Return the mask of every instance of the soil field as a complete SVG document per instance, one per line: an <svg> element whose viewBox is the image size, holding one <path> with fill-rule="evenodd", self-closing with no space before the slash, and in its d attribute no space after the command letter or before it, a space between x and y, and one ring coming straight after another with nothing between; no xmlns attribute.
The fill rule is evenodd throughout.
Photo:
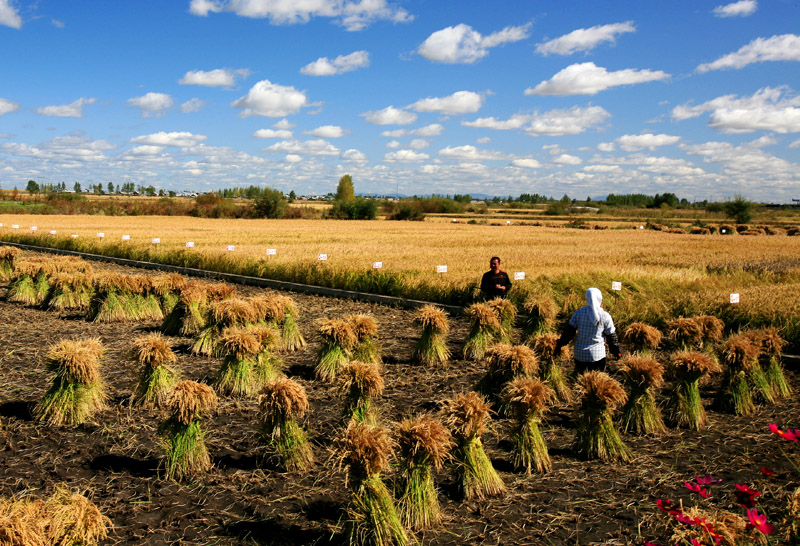
<svg viewBox="0 0 800 546"><path fill-rule="evenodd" d="M311 474L280 473L264 462L258 436L257 402L221 397L217 414L205 422L214 469L190 483L179 484L162 479L158 426L163 417L157 412L130 409L127 401L135 383L135 368L130 355L134 337L158 328L156 323L88 323L83 317L40 310L0 301L0 497L24 494L49 495L58 482L86 493L115 526L103 544L136 545L279 545L342 544L342 522L348 497L344 474L331 459L335 440L342 433L341 400L337 388L313 379L313 370L321 339L316 332L316 320L357 312L371 314L378 320L385 365L386 392L378 401L382 422L387 425L409 415L438 409L441 401L472 388L485 371L481 364L455 359L447 368L429 369L410 363L410 351L417 334L410 311L321 297L292 294L300 310L300 328L310 345L302 352L284 355L288 375L306 387L311 408L307 423L318 463ZM733 497L734 484L747 484L761 492L760 508L778 528L769 543L790 545L779 517L785 512L790 493L800 486L800 475L785 454L797 460L800 448L769 433L768 424L800 427L800 400L797 396L758 409L753 417L736 417L709 410L709 427L699 432L671 430L661 438L623 437L636 456L630 465L580 461L570 452L575 407L554 408L541 427L553 458L554 472L544 475L516 473L509 462L508 420L497 419L483 439L490 457L510 490L506 496L481 502L464 502L457 497L452 468L435 475L446 520L443 527L415 535L419 544L442 545L587 545L670 544L672 520L656 508L657 498L724 509L745 516ZM101 369L113 402L90 423L76 427L47 427L32 420L31 411L51 381L41 362L48 346L61 339L99 336L107 350ZM180 359L178 365L182 378L211 383L221 361L189 354L187 337L168 339ZM708 474L724 481L711 487L712 497L706 501L684 487L684 481ZM449 348L458 356L469 327L465 319L453 317ZM798 360L786 358L787 377L795 392L800 392ZM93 264L95 268L142 273L113 266ZM704 397L711 401L714 385L704 388ZM250 295L259 290L239 287L239 293ZM762 466L772 470L770 477L760 471Z"/></svg>

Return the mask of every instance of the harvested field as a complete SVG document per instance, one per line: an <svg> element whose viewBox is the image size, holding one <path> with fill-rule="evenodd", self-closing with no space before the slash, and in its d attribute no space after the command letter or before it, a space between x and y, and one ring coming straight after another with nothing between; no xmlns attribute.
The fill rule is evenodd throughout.
<svg viewBox="0 0 800 546"><path fill-rule="evenodd" d="M313 296L292 295L300 311L299 327L310 345L298 353L284 354L288 375L306 389L311 408L306 421L318 464L309 474L282 473L263 461L258 438L256 400L220 397L218 412L204 423L213 470L183 485L163 479L158 427L164 416L157 410L131 409L128 400L136 382L132 349L134 337L156 330L159 323L90 323L81 315L40 310L0 300L0 481L0 496L6 497L32 490L49 495L59 482L86 493L115 526L103 544L262 545L338 544L344 542L343 521L347 499L344 475L332 458L335 439L342 435L341 398L337 386L314 379L315 358L323 340L317 332L317 320L355 313L372 314L379 326L378 340L383 350L385 391L376 401L381 422L388 425L412 414L438 410L443 400L472 389L485 372L484 365L458 359L470 325L465 318L451 318L450 348L455 358L447 367L425 368L411 363L410 354L417 335L410 311ZM800 485L800 471L791 465L800 457L800 448L771 434L767 425L800 427L800 399L796 396L757 409L755 415L740 417L715 412L710 406L714 384L703 388L710 424L699 432L671 429L659 439L621 435L634 454L629 464L577 460L571 450L576 406L559 407L547 414L541 427L553 461L553 473L527 475L512 468L507 437L510 419L495 419L483 440L491 460L510 491L502 498L465 502L458 498L452 466L435 475L444 514L443 525L415 536L421 544L454 545L469 544L638 545L647 540L657 544L670 544L671 518L656 508L657 498L725 509L744 516L734 497L735 484L747 484L761 493L760 508L777 527L770 544L790 544L780 518L787 508L789 495ZM31 411L51 381L41 361L49 345L59 340L99 336L106 349L101 368L111 399L108 409L78 427L49 427L32 420ZM191 355L189 338L167 338L179 358L176 366L183 378L211 384L221 359ZM724 482L710 486L712 497L705 501L683 484L707 473ZM785 359L788 379L796 394L800 389L799 360ZM94 264L95 269L140 273L124 268ZM250 296L263 291L238 287L239 292ZM392 482L392 470L383 477Z"/></svg>

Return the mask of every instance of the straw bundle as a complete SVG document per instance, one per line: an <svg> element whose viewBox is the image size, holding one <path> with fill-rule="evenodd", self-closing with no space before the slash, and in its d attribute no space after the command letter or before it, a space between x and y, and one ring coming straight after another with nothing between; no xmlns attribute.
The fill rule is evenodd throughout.
<svg viewBox="0 0 800 546"><path fill-rule="evenodd" d="M299 330L297 323L298 313L297 307L293 299L287 296L274 294L268 294L247 298L259 312L263 320L274 325L280 329L282 337L282 349L289 351L297 351L306 346L306 342Z"/></svg>
<svg viewBox="0 0 800 546"><path fill-rule="evenodd" d="M479 382L478 387L479 392L487 395L496 398L507 383L517 378L531 376L539 370L539 362L533 349L523 345L514 346L510 345L496 345L486 350L484 358L487 368L487 372Z"/></svg>
<svg viewBox="0 0 800 546"><path fill-rule="evenodd" d="M702 343L704 347L708 344L713 344L722 341L724 329L724 322L719 318L709 315L695 316L694 318L699 325L702 332Z"/></svg>
<svg viewBox="0 0 800 546"><path fill-rule="evenodd" d="M507 299L501 298L496 298L487 302L487 305L493 309L497 315L500 325L500 329L497 336L497 341L507 343L512 342L513 329L515 325L517 316L517 308L512 302Z"/></svg>
<svg viewBox="0 0 800 546"><path fill-rule="evenodd" d="M177 303L180 296L181 291L187 286L188 282L181 274L174 273L155 276L152 280L152 289L158 298L163 312L166 317L170 314Z"/></svg>
<svg viewBox="0 0 800 546"><path fill-rule="evenodd" d="M426 305L416 311L413 321L415 325L421 328L420 336L412 351L412 360L422 364L431 366L444 365L449 361L451 354L447 346L446 341L449 330L449 325L445 311L432 305Z"/></svg>
<svg viewBox="0 0 800 546"><path fill-rule="evenodd" d="M323 344L318 355L315 371L317 378L326 381L333 381L340 367L347 363L350 359L354 348L358 342L358 338L351 325L347 320L339 319L324 319L319 326L319 332L323 339Z"/></svg>
<svg viewBox="0 0 800 546"><path fill-rule="evenodd" d="M581 400L576 426L576 436L573 443L573 449L580 457L588 460L599 459L606 461L614 461L629 462L632 458L632 454L620 437L612 421L612 412L627 401L627 396L621 385L604 372L590 371L578 376L577 385Z"/></svg>
<svg viewBox="0 0 800 546"><path fill-rule="evenodd" d="M523 303L523 309L527 316L523 324L523 338L527 341L532 339L539 335L550 332L554 328L558 311L556 304L550 296L546 295L539 295L535 296L531 296Z"/></svg>
<svg viewBox="0 0 800 546"><path fill-rule="evenodd" d="M40 305L45 299L50 289L49 277L57 272L56 262L40 258L31 258L17 261L10 279L6 296L7 301L19 303L29 306Z"/></svg>
<svg viewBox="0 0 800 546"><path fill-rule="evenodd" d="M381 352L376 340L378 333L378 325L375 319L371 316L363 314L351 314L345 318L350 323L351 327L357 338L357 342L352 352L352 359L364 362L371 362L379 365L382 364Z"/></svg>
<svg viewBox="0 0 800 546"><path fill-rule="evenodd" d="M569 359L569 350L568 346L562 347L560 352L556 355L556 350L558 343L559 335L550 333L537 335L532 338L534 352L538 356L540 364L539 373L540 378L547 383L549 387L553 389L558 400L566 404L572 402L572 391L567 381L560 363Z"/></svg>
<svg viewBox="0 0 800 546"><path fill-rule="evenodd" d="M281 377L267 384L260 396L258 401L261 414L261 436L267 442L268 450L282 468L288 471L306 471L314 462L313 452L305 431L298 422L309 412L309 406L305 390L299 383L285 377Z"/></svg>
<svg viewBox="0 0 800 546"><path fill-rule="evenodd" d="M657 328L641 322L636 322L629 325L625 330L622 337L623 341L633 346L633 350L639 353L645 353L657 349L661 342L663 335Z"/></svg>
<svg viewBox="0 0 800 546"><path fill-rule="evenodd" d="M282 372L284 367L284 363L275 353L280 341L280 334L272 324L258 324L253 326L249 326L243 329L254 336L260 345L260 349L255 358L255 372L258 379L264 385L279 376Z"/></svg>
<svg viewBox="0 0 800 546"><path fill-rule="evenodd" d="M376 421L373 409L373 399L383 393L384 387L384 381L379 366L374 363L368 363L356 361L352 361L341 368L342 381L339 389L344 397L342 417L343 421L353 420L357 422L367 421L372 423Z"/></svg>
<svg viewBox="0 0 800 546"><path fill-rule="evenodd" d="M673 386L668 398L666 408L667 420L674 426L699 430L706 424L706 415L700 395L699 384L711 374L722 372L721 365L708 355L704 353L683 351L672 354L668 368L673 381Z"/></svg>
<svg viewBox="0 0 800 546"><path fill-rule="evenodd" d="M261 342L252 330L245 328L229 327L223 330L216 342L218 350L223 356L223 361L214 383L215 388L223 394L239 397L252 395L263 385L256 372L256 358L262 347Z"/></svg>
<svg viewBox="0 0 800 546"><path fill-rule="evenodd" d="M728 337L719 348L720 359L725 367L720 390L718 391L717 404L723 411L730 411L737 415L751 415L755 410L754 397L759 396L765 401L774 402L775 398L766 376L758 361L761 350L760 346L753 343L747 336L739 334Z"/></svg>
<svg viewBox="0 0 800 546"><path fill-rule="evenodd" d="M66 272L59 272L50 277L50 289L44 302L44 306L55 311L84 310L88 310L91 301L93 290L93 277L89 274L81 272L68 273Z"/></svg>
<svg viewBox="0 0 800 546"><path fill-rule="evenodd" d="M218 301L211 302L208 306L205 319L205 325L198 333L192 347L192 353L213 356L222 356L224 350L219 344L219 339L226 328L244 328L258 323L260 319L258 309L254 307L250 301L240 298L229 298Z"/></svg>
<svg viewBox="0 0 800 546"><path fill-rule="evenodd" d="M150 408L162 408L166 406L167 397L177 381L177 374L172 367L178 359L170 347L167 341L161 334L155 333L136 338L133 344L133 356L140 365L139 380L131 398L132 405Z"/></svg>
<svg viewBox="0 0 800 546"><path fill-rule="evenodd" d="M774 327L768 327L755 330L746 331L742 333L754 344L761 349L760 362L765 369L766 379L770 387L775 398L786 398L792 394L792 390L785 377L783 367L780 360L782 355L782 349L787 343L780 335L778 329Z"/></svg>
<svg viewBox="0 0 800 546"><path fill-rule="evenodd" d="M544 440L539 429L539 425L542 415L547 411L548 407L556 398L554 390L537 378L520 378L508 383L505 387L502 394L505 403L509 408L514 419L514 424L511 431L512 453L512 463L519 469L524 469L528 475L533 470L539 473L552 471L552 463Z"/></svg>
<svg viewBox="0 0 800 546"><path fill-rule="evenodd" d="M166 401L171 416L161 424L160 431L166 436L165 447L167 457L165 462L167 478L181 480L211 469L211 460L205 444L205 434L200 425L200 419L214 410L217 405L217 397L211 387L191 381L184 381L177 384Z"/></svg>
<svg viewBox="0 0 800 546"><path fill-rule="evenodd" d="M463 349L464 358L477 360L482 359L487 349L499 338L502 328L497 314L494 309L487 304L483 303L476 303L465 308L465 313L471 320L471 328Z"/></svg>
<svg viewBox="0 0 800 546"><path fill-rule="evenodd" d="M618 362L618 370L622 375L628 388L628 396L627 401L622 411L621 426L623 431L641 435L658 435L666 432L661 413L656 403L654 391L662 387L664 382L664 367L653 358L642 356L631 355L625 357Z"/></svg>
<svg viewBox="0 0 800 546"><path fill-rule="evenodd" d="M15 262L19 254L19 249L7 246L0 246L0 282L5 282L12 278L14 271Z"/></svg>
<svg viewBox="0 0 800 546"><path fill-rule="evenodd" d="M176 302L172 309L162 323L161 332L167 335L175 335L192 336L200 332L206 325L207 308L209 303L235 297L235 288L225 284L211 284L200 281L189 281L179 289Z"/></svg>
<svg viewBox="0 0 800 546"><path fill-rule="evenodd" d="M97 322L153 320L162 320L164 316L160 302L153 290L153 281L151 277L140 275L126 275L115 273L103 273L94 276L93 293L89 308L88 319Z"/></svg>

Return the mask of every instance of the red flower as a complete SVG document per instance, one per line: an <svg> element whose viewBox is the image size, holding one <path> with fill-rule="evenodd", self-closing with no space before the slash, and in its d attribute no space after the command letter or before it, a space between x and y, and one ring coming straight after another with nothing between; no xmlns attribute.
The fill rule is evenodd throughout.
<svg viewBox="0 0 800 546"><path fill-rule="evenodd" d="M793 431L788 428L785 432L776 426L778 425L774 424L769 424L769 428L771 432L775 434L784 439L795 442L800 442L800 430L796 429Z"/></svg>
<svg viewBox="0 0 800 546"><path fill-rule="evenodd" d="M736 502L745 508L753 508L756 504L756 497L760 496L761 493L752 489L746 485L735 484L737 491L735 492Z"/></svg>
<svg viewBox="0 0 800 546"><path fill-rule="evenodd" d="M671 515L681 514L681 510L676 507L671 500L658 499L656 502L657 507L662 511Z"/></svg>
<svg viewBox="0 0 800 546"><path fill-rule="evenodd" d="M696 520L686 516L680 512L673 514L673 515L676 520L687 525L694 525L696 522Z"/></svg>
<svg viewBox="0 0 800 546"><path fill-rule="evenodd" d="M773 476L775 474L774 471L766 467L761 467L760 470L763 475L769 477L769 476Z"/></svg>
<svg viewBox="0 0 800 546"><path fill-rule="evenodd" d="M698 484L693 484L687 481L684 482L685 487L691 491L695 492L704 498L709 498L710 496L707 490Z"/></svg>
<svg viewBox="0 0 800 546"><path fill-rule="evenodd" d="M724 480L718 479L713 479L712 475L707 474L703 477L697 476L695 478L695 483L702 485L708 485L719 484Z"/></svg>
<svg viewBox="0 0 800 546"><path fill-rule="evenodd" d="M767 519L765 515L758 514L757 509L753 508L746 511L751 526L757 529L764 534L772 534L774 531L774 525L767 523Z"/></svg>
<svg viewBox="0 0 800 546"><path fill-rule="evenodd" d="M692 538L689 542L693 545L691 546L705 546L705 544L698 539L697 538Z"/></svg>

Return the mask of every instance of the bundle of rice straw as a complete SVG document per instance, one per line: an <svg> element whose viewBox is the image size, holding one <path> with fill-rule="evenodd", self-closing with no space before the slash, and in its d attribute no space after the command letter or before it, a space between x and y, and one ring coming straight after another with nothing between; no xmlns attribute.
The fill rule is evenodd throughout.
<svg viewBox="0 0 800 546"><path fill-rule="evenodd" d="M700 327L702 334L701 348L705 349L722 340L724 329L724 322L719 318L709 315L702 315L693 317Z"/></svg>
<svg viewBox="0 0 800 546"><path fill-rule="evenodd" d="M63 340L50 347L45 362L47 370L53 372L52 385L34 409L34 416L39 420L52 425L76 425L84 422L98 411L105 409L107 396L105 386L100 375L99 362L103 352L103 346L98 338L79 340Z"/></svg>
<svg viewBox="0 0 800 546"><path fill-rule="evenodd" d="M463 349L464 358L478 360L482 358L489 347L494 344L501 334L502 328L497 314L494 309L485 303L475 303L465 309L465 313L471 320L471 328Z"/></svg>
<svg viewBox="0 0 800 546"><path fill-rule="evenodd" d="M668 337L676 347L682 350L700 349L703 345L704 333L703 325L694 318L681 317L666 322L666 326L668 330Z"/></svg>
<svg viewBox="0 0 800 546"><path fill-rule="evenodd" d="M50 277L50 288L44 303L45 308L56 311L84 311L88 310L93 294L93 275L81 272L58 272Z"/></svg>
<svg viewBox="0 0 800 546"><path fill-rule="evenodd" d="M177 381L177 374L172 367L178 360L165 338L160 333L153 333L148 335L136 338L133 343L133 356L140 365L139 380L131 398L132 405L150 408L164 408L169 394Z"/></svg>
<svg viewBox="0 0 800 546"><path fill-rule="evenodd" d="M441 513L432 474L434 470L441 470L445 461L450 457L449 453L453 446L451 434L439 420L428 414L413 418L405 418L397 427L396 433L398 438L401 491L399 506L402 519L412 530L423 530L441 524Z"/></svg>
<svg viewBox="0 0 800 546"><path fill-rule="evenodd" d="M169 316L178 301L181 291L187 286L188 282L182 275L175 273L169 273L156 276L152 280L152 290L159 299L162 311L165 316Z"/></svg>
<svg viewBox="0 0 800 546"><path fill-rule="evenodd" d="M374 414L373 403L374 398L381 395L384 389L384 382L379 365L371 362L352 361L342 367L341 372L342 381L340 389L344 397L344 404L342 416L344 423L352 420L359 422L377 422Z"/></svg>
<svg viewBox="0 0 800 546"><path fill-rule="evenodd" d="M555 400L555 392L539 378L520 378L512 381L505 386L502 394L505 403L514 419L514 423L511 430L512 456L512 463L519 469L524 469L528 475L533 469L538 473L548 472L552 470L552 463L544 440L538 426L542 416L547 410L549 405Z"/></svg>
<svg viewBox="0 0 800 546"><path fill-rule="evenodd" d="M450 429L456 441L454 457L456 461L456 473L462 495L467 500L481 500L491 497L505 494L507 489L485 452L480 436L485 431L490 413L490 406L481 395L475 392L469 392L447 401L445 408L445 423Z"/></svg>
<svg viewBox="0 0 800 546"><path fill-rule="evenodd" d="M98 322L153 320L162 320L164 316L160 301L153 290L153 278L143 275L127 275L116 273L102 273L94 277L93 291L88 314L88 320Z"/></svg>
<svg viewBox="0 0 800 546"><path fill-rule="evenodd" d="M655 399L655 391L663 386L664 368L659 362L647 356L629 355L620 360L617 364L617 369L622 375L628 388L628 394L627 401L622 411L621 424L622 431L642 435L658 435L667 431Z"/></svg>
<svg viewBox="0 0 800 546"><path fill-rule="evenodd" d="M401 521L389 491L381 478L380 473L387 468L393 454L394 444L385 428L366 423L357 423L352 421L346 429L344 438L340 441L339 460L346 470L346 482L351 494L347 512L346 533L350 544L382 546L406 546L409 542L409 537Z"/></svg>
<svg viewBox="0 0 800 546"><path fill-rule="evenodd" d="M572 401L572 392L560 363L570 359L569 346L562 347L559 354L555 353L558 341L560 336L557 334L547 333L538 335L533 338L533 349L540 362L539 373L540 378L547 383L549 387L553 389L558 400L566 405Z"/></svg>
<svg viewBox="0 0 800 546"><path fill-rule="evenodd" d="M761 350L760 346L754 345L748 337L740 334L729 336L719 348L720 360L724 366L724 371L720 388L717 397L717 404L720 409L739 415L751 415L755 410L754 398L759 394L765 401L774 402L772 390L758 361Z"/></svg>
<svg viewBox="0 0 800 546"><path fill-rule="evenodd" d="M256 358L262 348L260 340L253 331L248 328L236 327L229 327L223 330L216 342L219 351L223 356L223 361L214 383L215 387L220 393L237 397L250 396L259 390L263 385L256 372Z"/></svg>
<svg viewBox="0 0 800 546"><path fill-rule="evenodd" d="M253 297L247 299L258 309L263 320L274 325L281 331L282 343L282 348L287 351L297 351L306 346L306 342L297 325L298 311L294 300L289 296L274 294L267 294Z"/></svg>
<svg viewBox="0 0 800 546"><path fill-rule="evenodd" d="M200 425L200 419L213 411L217 405L217 397L212 388L206 385L190 381L184 381L177 384L166 401L170 414L169 418L160 425L160 432L165 435L165 448L167 457L165 462L167 478L180 481L211 469L211 462L205 443L205 434Z"/></svg>
<svg viewBox="0 0 800 546"><path fill-rule="evenodd" d="M58 271L54 262L43 258L32 258L24 260L20 260L16 262L8 287L5 300L29 306L35 306L43 303L50 289L49 278Z"/></svg>
<svg viewBox="0 0 800 546"><path fill-rule="evenodd" d="M543 294L533 296L529 296L523 304L523 309L527 316L523 323L523 339L527 342L542 334L550 333L555 326L558 310L556 304L550 296Z"/></svg>
<svg viewBox="0 0 800 546"><path fill-rule="evenodd" d="M208 305L205 318L205 325L198 333L192 347L192 353L213 356L222 356L222 349L219 344L219 339L226 328L246 328L257 324L260 320L258 310L250 301L242 298L229 298L218 301L214 301Z"/></svg>
<svg viewBox="0 0 800 546"><path fill-rule="evenodd" d="M235 288L226 284L211 284L200 281L190 281L179 289L177 301L162 323L161 332L167 335L193 336L199 333L206 325L207 308L210 303L235 297L236 293Z"/></svg>
<svg viewBox="0 0 800 546"><path fill-rule="evenodd" d="M375 319L371 316L363 314L351 314L345 318L350 323L351 327L357 338L357 342L352 351L352 359L364 362L370 362L378 365L382 365L381 351L376 339L378 334L378 325Z"/></svg>
<svg viewBox="0 0 800 546"><path fill-rule="evenodd" d="M587 460L600 459L606 461L629 462L634 457L620 437L613 423L612 412L627 401L627 396L621 385L607 374L599 371L588 371L578 377L577 385L581 400L576 426L576 434L573 444L573 449L579 457Z"/></svg>
<svg viewBox="0 0 800 546"><path fill-rule="evenodd" d="M333 381L336 377L340 367L349 362L352 352L358 341L357 335L353 330L352 325L347 320L339 319L324 319L319 326L319 332L323 339L323 344L318 354L317 363L315 370L316 377L324 381Z"/></svg>
<svg viewBox="0 0 800 546"><path fill-rule="evenodd" d="M774 327L767 327L759 329L746 331L742 333L751 340L751 342L761 348L760 360L766 375L766 379L770 386L773 394L777 398L786 398L792 394L792 389L786 380L781 362L782 350L787 343L780 335L778 329Z"/></svg>
<svg viewBox="0 0 800 546"><path fill-rule="evenodd" d="M0 246L0 282L5 282L11 279L14 273L15 260L16 260L19 254L19 249L7 246Z"/></svg>
<svg viewBox="0 0 800 546"><path fill-rule="evenodd" d="M298 422L309 412L309 405L305 390L300 384L286 377L280 377L267 384L260 396L258 401L261 414L261 433L271 455L276 458L280 467L288 471L304 471L309 469L314 461L313 451L305 431Z"/></svg>
<svg viewBox="0 0 800 546"><path fill-rule="evenodd" d="M503 343L511 343L517 316L517 308L510 300L502 298L495 298L485 303L493 309L497 315L500 325L500 329L497 335L496 341Z"/></svg>
<svg viewBox="0 0 800 546"><path fill-rule="evenodd" d="M532 349L523 345L494 345L485 352L484 360L487 366L487 371L477 385L477 390L493 399L498 399L499 394L505 385L516 378L530 377L538 372L539 364L536 355Z"/></svg>
<svg viewBox="0 0 800 546"><path fill-rule="evenodd" d="M721 372L722 368L718 362L705 353L698 352L680 351L672 355L669 363L668 370L673 381L673 385L666 404L666 418L673 426L699 430L706 424L706 415L700 395L699 386L701 381L707 379L709 375Z"/></svg>
<svg viewBox="0 0 800 546"><path fill-rule="evenodd" d="M445 311L432 305L427 305L416 310L413 321L415 325L421 328L420 336L412 351L412 360L425 365L436 366L445 364L449 361L451 354L447 346L446 341L449 330L449 325Z"/></svg>
<svg viewBox="0 0 800 546"><path fill-rule="evenodd" d="M622 340L633 347L633 351L642 355L646 356L649 352L657 349L661 342L663 335L657 328L641 322L630 323L623 333Z"/></svg>

